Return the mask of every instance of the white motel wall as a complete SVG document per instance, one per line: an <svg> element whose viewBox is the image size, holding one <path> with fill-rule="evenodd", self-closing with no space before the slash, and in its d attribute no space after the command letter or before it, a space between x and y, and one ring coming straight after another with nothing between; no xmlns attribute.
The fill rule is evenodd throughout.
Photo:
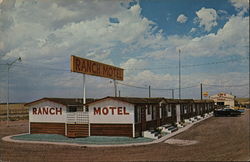
<svg viewBox="0 0 250 162"><path fill-rule="evenodd" d="M134 105L132 104L116 100L110 99L106 99L104 100L99 102L95 102L95 103L89 105L89 123L93 123L112 124L118 124L116 123L123 124L134 124Z"/></svg>
<svg viewBox="0 0 250 162"><path fill-rule="evenodd" d="M65 123L67 118L66 106L49 101L45 101L32 105L29 109L29 121L32 122L40 122L45 123L43 122L54 123Z"/></svg>

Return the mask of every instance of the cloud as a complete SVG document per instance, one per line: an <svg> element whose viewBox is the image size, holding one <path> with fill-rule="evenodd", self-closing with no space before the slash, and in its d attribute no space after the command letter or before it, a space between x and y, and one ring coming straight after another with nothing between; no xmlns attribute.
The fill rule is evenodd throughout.
<svg viewBox="0 0 250 162"><path fill-rule="evenodd" d="M204 27L205 31L209 32L210 31L211 31L214 26L217 26L217 22L216 20L218 17L216 10L215 10L211 8L203 8L205 7L201 8L200 10L196 12L197 18L196 20L200 27Z"/></svg>
<svg viewBox="0 0 250 162"><path fill-rule="evenodd" d="M23 85L18 89L25 91L26 95L22 97L16 97L22 92L16 92L15 98L24 100L32 96L40 96L48 94L61 95L63 94L59 87L69 87L73 85L82 85L76 83L78 79L73 79L69 72L69 56L73 54L106 63L117 65L121 63L124 67L136 65L145 66L144 60L136 59L130 59L126 60L122 63L116 59L122 56L125 49L129 49L131 53L135 53L130 47L138 48L145 46L149 46L156 47L158 41L162 39L161 34L152 34L152 26L153 22L141 16L141 7L136 2L133 6L125 7L117 1L75 1L71 3L67 1L53 1L48 3L47 1L20 0L13 3L3 1L0 5L2 13L0 18L1 22L0 27L0 63L5 63L21 56L23 61L17 68L13 68L15 75L16 86ZM102 82L96 82L92 81L88 86L94 89L96 85L102 85ZM0 82L6 78L6 73L1 73ZM101 93L96 94L94 90L90 94L99 96ZM106 81L109 79L99 79ZM1 95L5 93L1 90Z"/></svg>
<svg viewBox="0 0 250 162"><path fill-rule="evenodd" d="M249 11L249 0L230 0L230 1L232 4L236 9L239 13L239 15L243 15Z"/></svg>
<svg viewBox="0 0 250 162"><path fill-rule="evenodd" d="M177 22L181 23L185 23L188 19L184 14L182 14L178 16L177 21Z"/></svg>
<svg viewBox="0 0 250 162"><path fill-rule="evenodd" d="M211 56L215 55L222 57L222 56L226 56L233 55L237 53L238 56L247 56L248 54L249 40L249 36L245 33L249 33L248 29L249 17L244 17L234 16L229 19L229 20L224 26L223 28L219 29L217 33L211 33L207 35L190 39L187 44L184 44L179 47L188 54L195 56Z"/></svg>
<svg viewBox="0 0 250 162"><path fill-rule="evenodd" d="M137 71L134 70L137 69L141 69L145 68L148 64L148 62L146 60L142 59L131 58L126 61L122 63L121 63L120 67L124 69L125 69L125 73L126 77L130 75L134 75Z"/></svg>
<svg viewBox="0 0 250 162"><path fill-rule="evenodd" d="M197 28L191 28L190 33L193 33L197 31Z"/></svg>

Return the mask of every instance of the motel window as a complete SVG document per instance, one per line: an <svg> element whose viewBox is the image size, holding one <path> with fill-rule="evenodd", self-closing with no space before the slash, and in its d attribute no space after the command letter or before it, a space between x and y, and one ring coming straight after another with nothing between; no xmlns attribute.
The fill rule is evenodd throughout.
<svg viewBox="0 0 250 162"><path fill-rule="evenodd" d="M135 109L135 123L140 123L141 121L141 107L136 106Z"/></svg>
<svg viewBox="0 0 250 162"><path fill-rule="evenodd" d="M171 110L174 105L172 103L171 105L169 104L167 108L167 113L169 118L170 117L172 116L171 111Z"/></svg>
<svg viewBox="0 0 250 162"><path fill-rule="evenodd" d="M171 112L171 107L172 106L168 105L168 112Z"/></svg>
<svg viewBox="0 0 250 162"><path fill-rule="evenodd" d="M152 105L148 105L147 108L147 114L150 115L151 113Z"/></svg>
<svg viewBox="0 0 250 162"><path fill-rule="evenodd" d="M152 120L155 120L156 118L156 106L152 106Z"/></svg>
<svg viewBox="0 0 250 162"><path fill-rule="evenodd" d="M69 106L68 108L68 112L76 112L77 111L77 107L75 106Z"/></svg>
<svg viewBox="0 0 250 162"><path fill-rule="evenodd" d="M168 115L167 114L168 110L167 110L169 106L170 105L166 105L164 108L164 113L167 118Z"/></svg>
<svg viewBox="0 0 250 162"><path fill-rule="evenodd" d="M183 105L184 113L185 115L187 112L187 106L185 105Z"/></svg>
<svg viewBox="0 0 250 162"><path fill-rule="evenodd" d="M89 111L89 107L87 106L86 105L84 112L88 112Z"/></svg>

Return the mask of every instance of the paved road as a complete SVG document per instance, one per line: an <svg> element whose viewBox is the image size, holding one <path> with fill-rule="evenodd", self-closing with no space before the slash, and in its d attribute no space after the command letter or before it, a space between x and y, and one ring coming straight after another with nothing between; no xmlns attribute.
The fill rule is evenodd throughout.
<svg viewBox="0 0 250 162"><path fill-rule="evenodd" d="M0 161L69 161L183 161L227 161L242 160L246 161L250 158L249 153L249 110L245 114L239 117L213 117L206 120L195 125L186 131L173 137L173 139L183 140L198 141L192 145L183 145L164 143L164 142L156 144L144 146L112 148L97 148L62 146L39 144L41 145L33 144L17 144L0 141ZM15 134L24 133L28 131L28 125L27 121L16 121L10 123L10 127L6 127L4 122L0 122L0 138L8 135Z"/></svg>

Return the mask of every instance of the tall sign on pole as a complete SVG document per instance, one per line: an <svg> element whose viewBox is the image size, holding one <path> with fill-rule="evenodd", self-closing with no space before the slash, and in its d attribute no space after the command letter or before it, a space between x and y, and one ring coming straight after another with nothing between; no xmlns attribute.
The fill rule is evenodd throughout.
<svg viewBox="0 0 250 162"><path fill-rule="evenodd" d="M122 82L123 78L124 74L123 75L124 69L110 65L105 64L79 57L75 56L71 56L71 72L75 72L80 73L97 76L108 78L116 80L121 80Z"/></svg>
<svg viewBox="0 0 250 162"><path fill-rule="evenodd" d="M114 80L115 92L115 97L117 97L116 93L117 89L116 84L116 80L120 80L122 81L124 77L124 69L110 65L105 64L87 59L71 55L71 72L83 73L83 101L84 105L86 103L85 86L85 78L86 80L85 74L103 77L112 79Z"/></svg>

